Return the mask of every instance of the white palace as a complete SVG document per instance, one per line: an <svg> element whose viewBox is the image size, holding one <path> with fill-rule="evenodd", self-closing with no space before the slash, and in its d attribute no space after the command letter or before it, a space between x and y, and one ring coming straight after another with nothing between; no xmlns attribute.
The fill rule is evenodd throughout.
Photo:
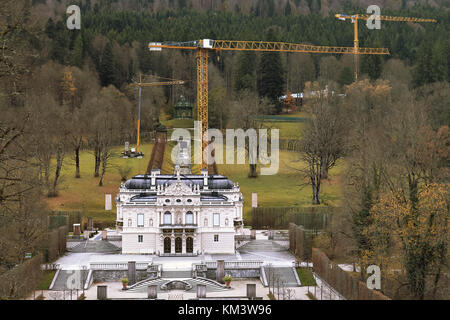
<svg viewBox="0 0 450 320"><path fill-rule="evenodd" d="M183 175L177 165L174 175L160 174L160 170L152 170L151 175L138 175L122 184L116 197L117 209L117 219L116 224L122 235L122 254L156 254L162 256L187 256L208 253L235 254L235 234L243 234L243 197L238 184L234 183L226 177L221 175L208 175L207 170L202 170L200 175L189 174Z"/></svg>

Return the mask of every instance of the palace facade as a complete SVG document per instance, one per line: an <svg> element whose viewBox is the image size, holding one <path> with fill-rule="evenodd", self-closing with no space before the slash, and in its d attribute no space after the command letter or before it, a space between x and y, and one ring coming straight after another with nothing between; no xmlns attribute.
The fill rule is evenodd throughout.
<svg viewBox="0 0 450 320"><path fill-rule="evenodd" d="M174 175L160 174L160 170L152 170L151 175L138 175L122 184L116 197L117 211L117 218L116 225L122 236L122 254L156 254L162 256L183 256L213 253L218 254L235 254L235 234L243 234L243 196L238 185L222 175L209 175L205 169L200 175L189 174L183 175L177 165Z"/></svg>

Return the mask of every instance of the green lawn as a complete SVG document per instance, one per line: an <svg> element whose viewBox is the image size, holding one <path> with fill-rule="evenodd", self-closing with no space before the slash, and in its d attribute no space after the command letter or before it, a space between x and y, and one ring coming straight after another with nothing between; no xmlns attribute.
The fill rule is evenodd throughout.
<svg viewBox="0 0 450 320"><path fill-rule="evenodd" d="M48 290L50 286L56 272L55 270L45 270L47 271L43 271L43 276L39 285L37 289L40 290Z"/></svg>
<svg viewBox="0 0 450 320"><path fill-rule="evenodd" d="M81 151L80 158L81 179L74 179L75 169L71 154L67 154L62 171L62 176L59 191L59 197L45 199L52 210L82 211L84 217L91 217L96 221L101 221L111 223L115 221L116 215L115 202L111 211L104 211L105 194L110 193L114 199L120 185L120 176L118 172L118 167L130 167L129 179L133 175L145 173L153 145L145 142L141 146L141 151L145 154L142 159L133 158L125 159L121 158L122 145L113 149L115 155L111 160L105 177L104 186L98 187L99 178L93 178L94 155L89 151ZM258 206L311 206L312 188L308 185L301 186L305 181L295 169L305 165L298 161L297 153L285 151L280 151L279 171L276 175L248 178L249 165L245 164L240 165L218 164L219 173L229 177L233 181L239 183L244 197L244 219L248 219L251 208L251 192L258 192ZM342 162L330 172L330 180L322 182L321 199L323 205L338 205L341 196L339 176L343 168ZM299 127L303 123L291 122L281 122L275 121L272 126L279 128L281 137L291 137L299 138L300 134ZM171 154L171 146L167 146L162 173L173 173L173 166L170 160ZM199 173L198 165L193 167L193 173ZM291 116L300 117L305 115L298 113Z"/></svg>
<svg viewBox="0 0 450 320"><path fill-rule="evenodd" d="M315 286L317 285L315 280L313 276L311 268L304 267L300 267L296 269L300 281L303 287L304 286Z"/></svg>

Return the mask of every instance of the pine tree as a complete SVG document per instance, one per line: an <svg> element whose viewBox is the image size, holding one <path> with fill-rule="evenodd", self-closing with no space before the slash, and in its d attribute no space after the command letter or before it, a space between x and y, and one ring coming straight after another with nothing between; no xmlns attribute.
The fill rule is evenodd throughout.
<svg viewBox="0 0 450 320"><path fill-rule="evenodd" d="M284 89L284 83L283 70L281 60L279 53L271 52L264 52L261 57L259 68L259 79L258 92L260 97L265 97L269 98L272 103L276 106L276 110L280 112L282 107L278 99L279 97L283 95Z"/></svg>
<svg viewBox="0 0 450 320"><path fill-rule="evenodd" d="M83 40L82 33L79 33L75 39L74 48L72 52L72 59L71 64L80 68L83 66L83 59L84 53Z"/></svg>
<svg viewBox="0 0 450 320"><path fill-rule="evenodd" d="M250 90L251 91L255 90L255 78L254 74L256 57L255 53L251 52L242 52L238 57L237 68L235 82L235 87L236 91Z"/></svg>
<svg viewBox="0 0 450 320"><path fill-rule="evenodd" d="M107 86L114 83L115 79L114 54L113 56L112 46L110 42L108 42L103 50L100 63L100 68L99 73L102 86Z"/></svg>
<svg viewBox="0 0 450 320"><path fill-rule="evenodd" d="M348 67L344 67L341 72L338 79L338 83L342 86L351 84L353 81L353 75L351 69Z"/></svg>
<svg viewBox="0 0 450 320"><path fill-rule="evenodd" d="M282 108L279 98L284 94L284 73L281 58L279 52L265 52L262 53L258 71L258 92L260 97L267 97L275 106L277 112L280 112ZM269 29L266 38L267 41L277 41L273 29Z"/></svg>

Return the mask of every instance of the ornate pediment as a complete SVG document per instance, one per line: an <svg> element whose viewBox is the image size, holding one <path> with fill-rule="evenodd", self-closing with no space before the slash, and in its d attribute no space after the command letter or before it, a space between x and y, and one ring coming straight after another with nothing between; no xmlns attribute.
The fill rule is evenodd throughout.
<svg viewBox="0 0 450 320"><path fill-rule="evenodd" d="M165 195L174 196L191 195L195 195L196 193L191 189L193 188L189 186L183 182L179 180L178 181L172 184L165 188L163 194Z"/></svg>

